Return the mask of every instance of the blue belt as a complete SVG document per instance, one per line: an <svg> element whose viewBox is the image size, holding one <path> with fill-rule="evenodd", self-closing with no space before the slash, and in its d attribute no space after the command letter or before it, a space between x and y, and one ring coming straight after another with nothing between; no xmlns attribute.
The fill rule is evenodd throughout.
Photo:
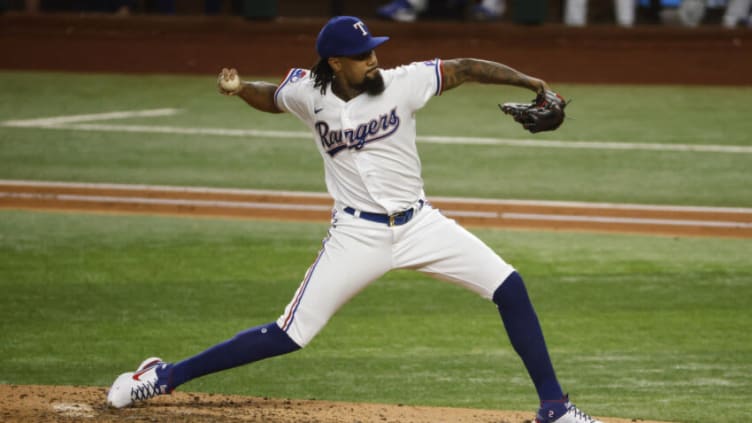
<svg viewBox="0 0 752 423"><path fill-rule="evenodd" d="M400 212L389 215L383 214L359 211L349 206L343 209L346 213L363 219L392 226L396 226L403 225L409 222L423 206L425 202L421 198L416 206Z"/></svg>

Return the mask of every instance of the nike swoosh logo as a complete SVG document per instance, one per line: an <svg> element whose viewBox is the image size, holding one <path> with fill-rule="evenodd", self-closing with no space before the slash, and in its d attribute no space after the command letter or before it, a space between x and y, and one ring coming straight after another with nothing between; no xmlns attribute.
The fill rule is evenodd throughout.
<svg viewBox="0 0 752 423"><path fill-rule="evenodd" d="M152 369L155 366L150 366L137 372L132 376L133 380L140 381L140 377L145 373Z"/></svg>
<svg viewBox="0 0 752 423"><path fill-rule="evenodd" d="M323 108L314 108L314 113L317 114L323 110Z"/></svg>

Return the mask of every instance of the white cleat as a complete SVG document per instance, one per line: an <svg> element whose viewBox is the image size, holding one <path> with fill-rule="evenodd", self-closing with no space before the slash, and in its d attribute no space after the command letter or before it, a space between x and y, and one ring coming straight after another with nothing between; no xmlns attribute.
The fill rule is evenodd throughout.
<svg viewBox="0 0 752 423"><path fill-rule="evenodd" d="M127 372L122 374L115 380L108 393L107 398L107 405L116 408L123 408L131 405L136 401L143 401L155 396L170 393L164 376L161 382L158 374L163 372L169 366L160 359L156 357L150 357L142 362L135 372Z"/></svg>
<svg viewBox="0 0 752 423"><path fill-rule="evenodd" d="M569 401L568 396L565 396L558 406L547 406L540 408L536 417L535 423L603 423L580 410L573 404ZM561 410L563 402L564 411L562 415L562 411L556 411Z"/></svg>

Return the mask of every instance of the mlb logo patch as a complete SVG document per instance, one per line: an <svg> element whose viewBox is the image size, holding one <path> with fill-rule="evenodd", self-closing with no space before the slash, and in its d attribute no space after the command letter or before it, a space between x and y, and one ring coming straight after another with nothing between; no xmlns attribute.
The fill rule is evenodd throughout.
<svg viewBox="0 0 752 423"><path fill-rule="evenodd" d="M308 73L305 69L295 69L290 76L289 81L290 82L292 83L296 82L302 78Z"/></svg>

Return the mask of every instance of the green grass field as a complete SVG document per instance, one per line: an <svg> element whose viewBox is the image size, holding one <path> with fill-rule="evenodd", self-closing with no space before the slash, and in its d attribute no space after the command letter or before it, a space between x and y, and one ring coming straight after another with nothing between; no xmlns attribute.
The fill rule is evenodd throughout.
<svg viewBox="0 0 752 423"><path fill-rule="evenodd" d="M557 149L470 145L422 144L420 148L428 195L570 200L752 207L752 154L581 149ZM323 166L312 140L189 135L0 127L0 178L188 185L324 191ZM447 92L419 112L418 135L552 139L559 140L738 146L752 147L749 108L741 107L752 94L752 88L562 86L560 91L574 99L568 111L571 118L557 132L532 136L499 112L496 102L530 100L528 90L499 88L490 96L488 87L470 85ZM240 100L216 94L214 77L118 76L0 73L0 121L128 110L175 108L182 110L176 116L106 121L102 123L200 128L305 131L304 126L288 115L272 115L253 111Z"/></svg>
<svg viewBox="0 0 752 423"><path fill-rule="evenodd" d="M155 353L171 361L187 357L248 327L276 320L311 262L327 229L324 224L33 212L0 209L0 383L109 385L116 375ZM522 272L539 313L560 380L581 407L594 415L692 422L743 420L752 413L747 397L752 388L752 340L748 330L752 322L752 240L497 230L473 231ZM180 390L247 394L266 396L532 410L537 406L534 391L507 339L494 306L472 294L411 272L391 272L345 306L308 348L294 354L192 381ZM575 149L423 144L421 148L428 195L447 195L752 207L752 154ZM322 166L312 143L302 140L0 127L0 179L22 179L163 184L323 191ZM303 127L288 116L267 116L214 93L213 77L119 76L0 72L0 121L124 110L179 108L177 116L113 121L122 124L301 131ZM562 86L561 91L575 99L569 113L576 118L554 133L536 138L556 140L751 146L749 108L741 107L752 92L751 88ZM504 89L490 96L487 88L468 86L445 94L419 113L419 132L424 135L532 138L499 114L494 102L529 99L528 92ZM725 112L709 113L704 103Z"/></svg>
<svg viewBox="0 0 752 423"><path fill-rule="evenodd" d="M274 320L281 313L318 248L326 229L324 225L200 219L102 216L5 211L0 213L1 323L0 382L15 383L108 385L116 375L155 353L173 361L191 355L248 327ZM732 420L748 415L752 345L746 330L752 323L748 308L752 294L749 240L691 239L488 230L476 232L524 273L543 325L561 381L583 407L594 414L698 422L712 421L720 413ZM458 288L408 272L393 272L373 285L344 308L312 344L301 352L190 382L180 389L268 396L535 410L535 395L520 362L511 349L493 305Z"/></svg>

